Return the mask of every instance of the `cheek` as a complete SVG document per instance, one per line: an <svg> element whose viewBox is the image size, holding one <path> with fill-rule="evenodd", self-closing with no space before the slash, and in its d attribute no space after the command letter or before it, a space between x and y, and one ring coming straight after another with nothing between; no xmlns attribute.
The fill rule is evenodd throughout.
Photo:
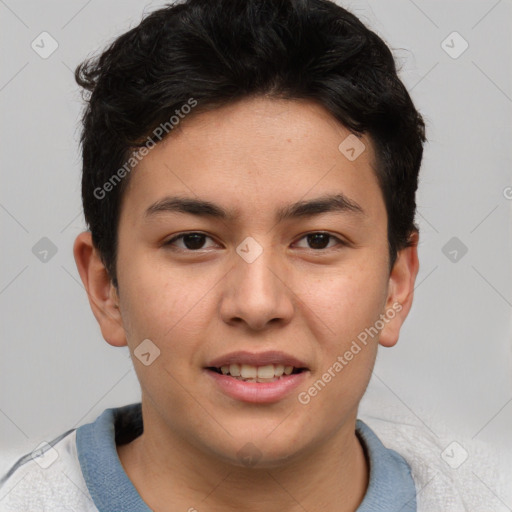
<svg viewBox="0 0 512 512"><path fill-rule="evenodd" d="M165 353L165 357L176 356L185 350L192 351L194 340L200 338L200 333L204 332L205 324L213 313L209 290L215 285L215 279L206 272L204 277L198 277L197 272L192 276L186 269L160 268L154 264L134 265L123 275L126 293L124 303L131 328L129 343L134 347L143 339L149 338ZM172 345L173 351L164 350ZM186 339L186 343L181 342Z"/></svg>
<svg viewBox="0 0 512 512"><path fill-rule="evenodd" d="M302 291L299 295L303 299L305 304L318 318L323 325L324 341L326 336L333 349L340 349L358 335L361 331L373 325L379 317L386 300L387 292L387 274L379 267L372 268L364 263L345 269L331 270L328 275L303 280Z"/></svg>
<svg viewBox="0 0 512 512"><path fill-rule="evenodd" d="M207 291L212 285L209 279L190 279L181 272L158 269L154 266L145 266L137 271L137 265L133 265L134 270L124 275L126 292L124 306L131 330L127 335L135 370L143 392L155 404L164 404L171 409L185 415L187 410L193 403L187 393L183 393L183 387L190 388L195 354L197 353L206 328L204 324L212 313L208 309ZM158 356L150 365L146 366L137 360L137 348L144 339L149 339L159 350Z"/></svg>
<svg viewBox="0 0 512 512"><path fill-rule="evenodd" d="M358 273L354 267L353 272L338 274L327 280L310 282L306 305L322 320L316 321L317 329L313 334L319 347L319 358L308 387L300 388L297 398L298 402L310 411L309 417L318 419L324 429L334 429L354 411L365 391L371 376L377 352L378 333L371 329L378 320L385 302L387 281L385 273L369 272L367 268ZM315 325L310 321L309 326Z"/></svg>

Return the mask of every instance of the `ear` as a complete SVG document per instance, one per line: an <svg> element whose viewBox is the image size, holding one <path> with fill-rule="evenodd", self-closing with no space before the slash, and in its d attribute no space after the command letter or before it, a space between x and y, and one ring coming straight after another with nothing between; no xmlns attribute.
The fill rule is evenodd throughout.
<svg viewBox="0 0 512 512"><path fill-rule="evenodd" d="M91 232L87 231L78 235L74 243L73 251L75 260L81 279L86 290L92 311L100 327L104 339L113 346L123 346L127 344L126 337L119 308L119 300L117 292L110 279L97 250L93 245Z"/></svg>
<svg viewBox="0 0 512 512"><path fill-rule="evenodd" d="M410 237L410 245L398 252L397 258L390 274L388 288L388 293L384 315L388 320L385 325L380 334L379 342L382 346L389 347L394 346L398 340L400 329L408 314L412 305L415 282L419 268L419 263L417 251L419 236L416 230Z"/></svg>

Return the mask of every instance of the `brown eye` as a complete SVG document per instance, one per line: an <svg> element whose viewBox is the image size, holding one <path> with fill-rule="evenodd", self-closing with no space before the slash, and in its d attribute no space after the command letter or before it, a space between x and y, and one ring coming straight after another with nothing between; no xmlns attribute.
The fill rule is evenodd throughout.
<svg viewBox="0 0 512 512"><path fill-rule="evenodd" d="M206 235L202 233L196 232L189 233L185 233L174 237L165 243L165 246L175 246L179 249L191 251L195 251L199 250L204 249L205 240L211 238ZM182 242L179 245L174 243L178 241Z"/></svg>
<svg viewBox="0 0 512 512"><path fill-rule="evenodd" d="M343 241L334 236L327 233L319 232L308 234L301 238L301 240L306 240L307 246L306 248L315 250L319 250L328 249L333 247L337 245L344 245ZM329 245L331 240L335 241L334 245Z"/></svg>

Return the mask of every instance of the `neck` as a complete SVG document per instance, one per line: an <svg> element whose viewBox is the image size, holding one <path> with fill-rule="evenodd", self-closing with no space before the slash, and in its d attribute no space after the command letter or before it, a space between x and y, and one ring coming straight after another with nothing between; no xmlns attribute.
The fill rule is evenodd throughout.
<svg viewBox="0 0 512 512"><path fill-rule="evenodd" d="M127 474L141 496L151 509L160 512L180 510L215 511L243 510L249 512L265 510L269 512L327 511L346 512L355 510L364 498L368 483L368 467L363 449L355 433L355 417L331 437L289 462L276 466L247 468L231 464L205 452L171 433L153 416L154 412L143 406L144 433L129 444L118 447L118 454Z"/></svg>

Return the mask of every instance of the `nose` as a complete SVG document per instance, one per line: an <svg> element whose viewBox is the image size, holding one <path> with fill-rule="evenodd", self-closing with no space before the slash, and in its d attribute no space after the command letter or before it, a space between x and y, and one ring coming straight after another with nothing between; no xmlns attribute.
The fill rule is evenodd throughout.
<svg viewBox="0 0 512 512"><path fill-rule="evenodd" d="M220 313L223 321L231 325L245 324L251 330L260 331L272 325L279 325L283 326L290 322L294 312L293 293L287 280L287 273L283 265L279 265L276 258L272 258L269 250L265 250L258 258L250 263L236 254L234 266L226 276L220 309Z"/></svg>

